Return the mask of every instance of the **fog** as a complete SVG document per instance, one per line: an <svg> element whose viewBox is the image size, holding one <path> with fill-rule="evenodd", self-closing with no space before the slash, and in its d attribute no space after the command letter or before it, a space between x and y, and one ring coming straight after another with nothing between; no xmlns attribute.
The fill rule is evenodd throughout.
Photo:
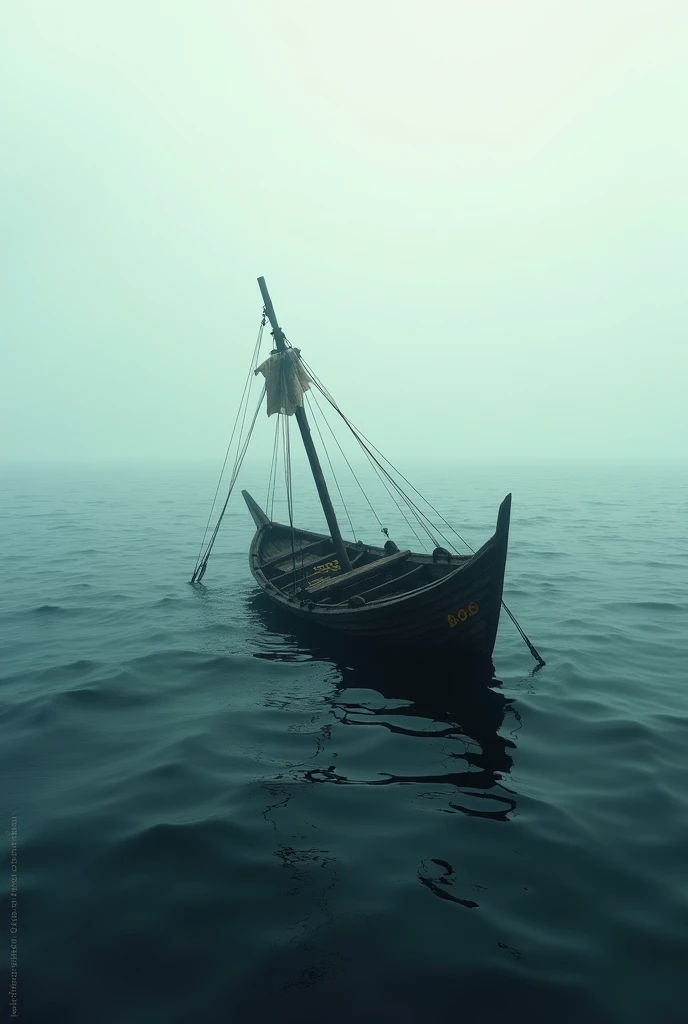
<svg viewBox="0 0 688 1024"><path fill-rule="evenodd" d="M542 458L682 457L686 455L686 263L688 255L687 5L651 0L437 2L261 0L251 3L62 0L55 2L5 4L2 32L2 274L0 458L11 460L120 459L222 459L246 375L262 309L255 277L265 275L282 326L354 421L391 457ZM266 457L273 433L263 412L259 440Z"/></svg>

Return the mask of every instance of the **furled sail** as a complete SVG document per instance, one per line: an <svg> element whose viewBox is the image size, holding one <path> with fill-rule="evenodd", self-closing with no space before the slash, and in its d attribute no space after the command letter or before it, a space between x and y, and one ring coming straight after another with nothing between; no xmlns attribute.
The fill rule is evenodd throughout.
<svg viewBox="0 0 688 1024"><path fill-rule="evenodd" d="M292 347L282 351L276 351L256 369L255 373L262 373L266 379L267 411L268 416L277 413L292 415L298 407L302 407L304 392L310 388L310 379L300 359L300 350Z"/></svg>

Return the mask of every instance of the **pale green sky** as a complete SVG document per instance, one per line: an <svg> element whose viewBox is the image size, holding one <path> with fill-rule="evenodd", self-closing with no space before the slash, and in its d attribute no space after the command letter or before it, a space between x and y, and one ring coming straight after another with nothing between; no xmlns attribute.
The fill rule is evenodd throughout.
<svg viewBox="0 0 688 1024"><path fill-rule="evenodd" d="M251 3L160 0L21 0L3 7L0 38L2 276L0 458L219 457L224 450L255 337L261 304L255 277L265 274L284 328L354 420L387 453L487 456L686 456L688 188L688 2L653 0L495 0L439 2L261 0Z"/></svg>

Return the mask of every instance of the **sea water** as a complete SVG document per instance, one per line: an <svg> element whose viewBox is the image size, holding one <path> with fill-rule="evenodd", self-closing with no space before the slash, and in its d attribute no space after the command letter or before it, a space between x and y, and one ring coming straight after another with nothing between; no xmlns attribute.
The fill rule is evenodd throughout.
<svg viewBox="0 0 688 1024"><path fill-rule="evenodd" d="M473 548L490 536L505 492L515 496L504 598L548 663L540 672L510 621L502 616L491 680L422 657L381 657L333 647L273 613L248 574L247 551L254 528L237 490L201 587L189 586L215 484L213 468L202 464L4 466L0 496L3 571L0 604L2 636L0 745L6 894L5 946L13 942L17 1007L25 1020L144 1024L181 1021L390 1022L450 1019L617 1022L686 1022L688 957L688 473L681 463L448 464L428 462L413 468L413 480ZM357 537L381 544L381 523L401 546L420 546L393 505L377 523L360 492L349 507ZM300 477L293 502L298 524L323 529L312 482ZM265 478L249 470L242 481L264 505Z"/></svg>

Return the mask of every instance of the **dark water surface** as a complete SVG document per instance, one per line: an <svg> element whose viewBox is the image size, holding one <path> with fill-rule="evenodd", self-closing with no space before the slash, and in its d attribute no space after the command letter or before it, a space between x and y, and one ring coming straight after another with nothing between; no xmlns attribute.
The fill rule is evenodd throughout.
<svg viewBox="0 0 688 1024"><path fill-rule="evenodd" d="M18 832L18 1006L24 1020L103 1024L199 1021L400 1022L470 1019L591 1022L688 1021L688 475L683 465L561 465L557 467L419 467L413 474L477 547L492 531L500 498L513 489L514 508L505 597L549 662L539 674L510 622L501 620L492 683L423 658L376 659L295 634L256 595L245 557L253 526L238 499L201 588L188 586L215 479L209 467L5 467L0 498L3 570L0 746L5 877L12 815ZM320 526L311 493L296 503L304 525ZM417 546L391 519L393 537ZM379 530L370 526L363 538L377 543Z"/></svg>

